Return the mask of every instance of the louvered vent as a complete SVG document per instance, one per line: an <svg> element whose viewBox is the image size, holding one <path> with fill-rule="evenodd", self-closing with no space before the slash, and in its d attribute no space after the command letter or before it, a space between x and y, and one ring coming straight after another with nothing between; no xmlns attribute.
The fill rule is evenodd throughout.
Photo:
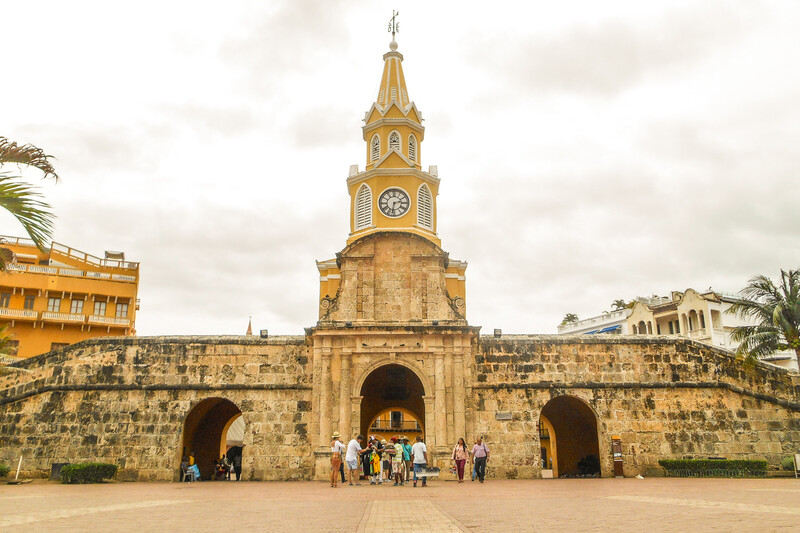
<svg viewBox="0 0 800 533"><path fill-rule="evenodd" d="M433 230L433 208L432 195L427 185L422 185L418 192L418 200L417 204L418 214L418 225L427 229Z"/></svg>
<svg viewBox="0 0 800 533"><path fill-rule="evenodd" d="M417 157L417 143L416 139L414 135L410 135L408 145L408 156L411 161L416 161Z"/></svg>
<svg viewBox="0 0 800 533"><path fill-rule="evenodd" d="M380 139L378 135L374 135L372 139L371 144L371 160L376 161L380 158Z"/></svg>
<svg viewBox="0 0 800 533"><path fill-rule="evenodd" d="M392 87L391 90L391 96L393 100L396 100L397 98L397 89L396 87Z"/></svg>
<svg viewBox="0 0 800 533"><path fill-rule="evenodd" d="M362 184L358 191L356 196L355 225L355 230L363 229L372 226L372 197L370 188L366 184Z"/></svg>
<svg viewBox="0 0 800 533"><path fill-rule="evenodd" d="M406 89L402 89L403 104L408 102L407 92Z"/></svg>
<svg viewBox="0 0 800 533"><path fill-rule="evenodd" d="M389 139L389 149L393 149L398 150L400 149L400 136L398 132L394 131L390 134Z"/></svg>

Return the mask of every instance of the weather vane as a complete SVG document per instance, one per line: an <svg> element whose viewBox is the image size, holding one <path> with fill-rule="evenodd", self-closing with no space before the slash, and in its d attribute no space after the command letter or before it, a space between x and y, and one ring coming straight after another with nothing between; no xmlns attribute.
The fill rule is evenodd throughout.
<svg viewBox="0 0 800 533"><path fill-rule="evenodd" d="M395 12L393 9L393 15L389 22L388 27L388 31L392 33L393 40L394 40L396 32L399 32L399 24L396 20L396 17L399 16L399 12Z"/></svg>

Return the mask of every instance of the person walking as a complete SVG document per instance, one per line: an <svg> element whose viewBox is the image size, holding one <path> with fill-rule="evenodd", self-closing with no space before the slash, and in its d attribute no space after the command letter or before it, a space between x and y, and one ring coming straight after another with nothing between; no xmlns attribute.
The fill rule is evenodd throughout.
<svg viewBox="0 0 800 533"><path fill-rule="evenodd" d="M469 457L469 452L466 446L464 438L460 438L454 447L451 458L455 463L457 471L459 483L463 483L465 464Z"/></svg>
<svg viewBox="0 0 800 533"><path fill-rule="evenodd" d="M416 487L418 479L418 473L422 471L428 464L427 449L421 435L416 436L416 443L413 445L411 454L413 462L414 469L413 486ZM427 476L420 476L422 479L422 487L427 487Z"/></svg>
<svg viewBox="0 0 800 533"><path fill-rule="evenodd" d="M475 473L479 479L480 483L484 483L486 467L489 457L489 450L483 441L483 436L477 438L476 444L473 446L472 453L473 459L475 466Z"/></svg>
<svg viewBox="0 0 800 533"><path fill-rule="evenodd" d="M362 435L358 435L355 439L353 439L348 443L346 453L345 460L349 473L349 485L353 487L353 474L359 470L359 457L362 453L361 443L364 438ZM356 484L360 486L358 474L356 474Z"/></svg>
<svg viewBox="0 0 800 533"><path fill-rule="evenodd" d="M331 487L336 488L338 485L338 478L339 472L342 462L342 454L345 450L345 447L341 441L339 432L337 431L332 435L331 450L332 454L331 459Z"/></svg>

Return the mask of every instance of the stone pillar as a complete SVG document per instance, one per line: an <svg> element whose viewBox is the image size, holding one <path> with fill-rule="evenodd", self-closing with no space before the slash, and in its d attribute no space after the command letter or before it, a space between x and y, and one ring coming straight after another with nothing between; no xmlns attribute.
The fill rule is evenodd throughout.
<svg viewBox="0 0 800 533"><path fill-rule="evenodd" d="M321 355L322 361L321 367L320 386L319 415L319 446L326 446L331 436L331 412L330 408L331 398L331 354L329 348L324 348Z"/></svg>
<svg viewBox="0 0 800 533"><path fill-rule="evenodd" d="M454 417L455 439L463 437L467 443L470 438L466 435L465 412L465 405L466 401L464 377L464 361L461 354L455 354L453 362L453 390L454 404L453 409Z"/></svg>
<svg viewBox="0 0 800 533"><path fill-rule="evenodd" d="M342 352L340 356L341 358L341 369L339 399L339 430L343 441L353 439L358 434L353 434L352 419L352 404L350 386L351 388L351 354L348 352Z"/></svg>
<svg viewBox="0 0 800 533"><path fill-rule="evenodd" d="M453 354L449 352L445 354L444 365L445 376L446 408L446 443L451 444L459 438L455 436L454 417L454 405L453 382Z"/></svg>
<svg viewBox="0 0 800 533"><path fill-rule="evenodd" d="M444 359L444 355L440 353L435 355L434 368L435 376L435 393L434 397L435 421L435 446L443 446L447 444L446 439L446 423L445 382Z"/></svg>
<svg viewBox="0 0 800 533"><path fill-rule="evenodd" d="M361 430L360 426L361 422L361 404L364 396L352 396L350 398L352 407L350 419L351 421L351 431L352 435L351 438L355 438L359 434Z"/></svg>

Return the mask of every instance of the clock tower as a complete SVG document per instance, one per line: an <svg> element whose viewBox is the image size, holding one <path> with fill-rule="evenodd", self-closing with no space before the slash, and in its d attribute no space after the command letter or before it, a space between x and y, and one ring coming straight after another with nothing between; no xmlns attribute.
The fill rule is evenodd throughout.
<svg viewBox="0 0 800 533"><path fill-rule="evenodd" d="M403 57L392 34L388 52L383 55L383 71L376 99L365 114L362 135L366 145L366 165L362 172L357 164L351 166L347 184L350 200L350 229L345 248L333 259L317 262L320 275L320 316L318 325L337 327L347 324L363 326L381 324L455 325L466 326L465 305L465 278L466 262L451 259L441 248L441 241L437 233L437 198L440 180L435 166L422 170L421 159L425 130L419 110L409 96L402 66Z"/></svg>
<svg viewBox="0 0 800 533"><path fill-rule="evenodd" d="M440 246L436 230L437 214L436 205L439 183L436 167L430 167L427 172L422 170L421 159L425 129L422 124L422 117L414 102L410 100L402 67L403 55L397 51L397 43L392 39L389 52L383 55L384 68L376 99L365 115L362 131L366 147L366 163L364 171L360 172L357 165L352 166L347 182L351 202L350 217L351 230L347 244L370 234L383 231L414 233Z"/></svg>

